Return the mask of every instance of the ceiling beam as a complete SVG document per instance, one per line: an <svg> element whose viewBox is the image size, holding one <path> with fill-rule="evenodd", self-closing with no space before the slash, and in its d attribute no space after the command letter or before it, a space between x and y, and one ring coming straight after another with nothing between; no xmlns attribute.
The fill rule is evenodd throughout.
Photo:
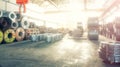
<svg viewBox="0 0 120 67"><path fill-rule="evenodd" d="M84 0L84 10L88 9L87 8L87 0Z"/></svg>
<svg viewBox="0 0 120 67"><path fill-rule="evenodd" d="M98 9L91 9L81 10L84 11L89 11L87 12L92 11L102 12L106 10L104 8L100 8Z"/></svg>
<svg viewBox="0 0 120 67"><path fill-rule="evenodd" d="M58 13L69 12L73 12L70 10L50 10L46 11L43 13L48 14ZM80 11L85 12L97 11L98 12L102 12L106 9L101 9L103 8L99 9L89 9L83 10L85 9L80 10ZM78 11L73 11L75 12L79 12L79 9Z"/></svg>
<svg viewBox="0 0 120 67"><path fill-rule="evenodd" d="M120 0L116 0L103 12L104 13L100 16L103 17L112 9L120 4Z"/></svg>
<svg viewBox="0 0 120 67"><path fill-rule="evenodd" d="M51 0L46 0L49 2L54 6L57 8L58 6Z"/></svg>

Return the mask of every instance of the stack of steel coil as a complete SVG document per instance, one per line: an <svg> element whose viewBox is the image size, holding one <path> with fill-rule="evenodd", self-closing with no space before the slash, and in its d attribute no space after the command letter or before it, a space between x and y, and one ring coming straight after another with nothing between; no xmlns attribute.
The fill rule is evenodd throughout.
<svg viewBox="0 0 120 67"><path fill-rule="evenodd" d="M15 20L16 20L16 14L13 12L6 11L2 10L0 10L0 28L2 33L3 31L3 35L2 36L4 40L4 42L9 43L13 42L15 39L15 33L14 29L17 28L17 24Z"/></svg>
<svg viewBox="0 0 120 67"><path fill-rule="evenodd" d="M109 61L111 63L120 63L120 42L103 42L99 43L101 44L99 48L99 55L103 60L104 61Z"/></svg>
<svg viewBox="0 0 120 67"><path fill-rule="evenodd" d="M29 23L25 21L27 20L23 18L21 18L21 15L17 12L12 12L8 11L0 10L0 30L1 28L0 33L0 43L4 40L5 43L11 43L15 41L15 39L18 41L22 41L23 40L25 36L25 32L24 29L29 28Z"/></svg>
<svg viewBox="0 0 120 67"><path fill-rule="evenodd" d="M57 32L54 32L54 29L51 29L49 33L46 33L46 27L44 26L38 27L38 26L34 24L34 22L29 21L31 18L26 17L22 15L18 12L14 12L16 11L12 12L8 11L0 10L0 43L11 43L15 41L21 41L26 39L30 39L32 41L39 41L43 40L47 42L55 42L60 40L61 38L62 40L62 34L54 34ZM55 33L51 33L51 31L53 32Z"/></svg>

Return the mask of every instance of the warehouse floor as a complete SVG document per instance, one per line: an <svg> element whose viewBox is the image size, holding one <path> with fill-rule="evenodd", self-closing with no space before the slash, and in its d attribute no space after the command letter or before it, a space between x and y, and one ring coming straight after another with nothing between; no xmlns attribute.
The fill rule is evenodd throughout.
<svg viewBox="0 0 120 67"><path fill-rule="evenodd" d="M49 44L44 42L32 42L28 41L19 43L12 44L0 45L0 67L119 67L120 65L118 64L113 64L111 65L106 63L106 64L102 62L102 61L99 57L97 53L97 50L99 45L99 41L89 41L86 36L83 37L79 39L74 39L66 35L61 41L54 43ZM103 38L103 40L106 39L100 36L100 42Z"/></svg>

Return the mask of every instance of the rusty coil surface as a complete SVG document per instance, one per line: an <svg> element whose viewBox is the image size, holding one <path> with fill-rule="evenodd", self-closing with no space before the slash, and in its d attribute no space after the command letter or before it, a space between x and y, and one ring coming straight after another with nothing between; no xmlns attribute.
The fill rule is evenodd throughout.
<svg viewBox="0 0 120 67"><path fill-rule="evenodd" d="M25 35L25 30L21 27L20 27L16 29L16 40L18 41L22 41L24 39Z"/></svg>

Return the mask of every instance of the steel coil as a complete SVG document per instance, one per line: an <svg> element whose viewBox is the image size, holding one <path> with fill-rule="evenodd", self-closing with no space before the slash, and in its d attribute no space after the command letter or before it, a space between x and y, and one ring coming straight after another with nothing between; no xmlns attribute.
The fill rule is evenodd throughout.
<svg viewBox="0 0 120 67"><path fill-rule="evenodd" d="M2 16L0 19L0 25L4 20L4 18Z"/></svg>
<svg viewBox="0 0 120 67"><path fill-rule="evenodd" d="M2 17L1 19L0 17L0 27L1 29L5 28L6 29L11 27L12 20L6 17Z"/></svg>
<svg viewBox="0 0 120 67"><path fill-rule="evenodd" d="M31 22L30 21L30 26L28 27L33 28L35 28L36 27L35 23Z"/></svg>
<svg viewBox="0 0 120 67"><path fill-rule="evenodd" d="M0 29L0 43L2 43L3 39L3 33Z"/></svg>
<svg viewBox="0 0 120 67"><path fill-rule="evenodd" d="M19 21L22 19L22 15L18 12L15 12L16 16L16 20Z"/></svg>
<svg viewBox="0 0 120 67"><path fill-rule="evenodd" d="M23 28L19 27L18 29L17 27L16 34L16 40L18 41L22 41L25 37L25 30Z"/></svg>
<svg viewBox="0 0 120 67"><path fill-rule="evenodd" d="M16 22L12 22L11 27L11 28L16 29L18 28L18 23Z"/></svg>
<svg viewBox="0 0 120 67"><path fill-rule="evenodd" d="M8 17L9 12L2 10L0 10L0 17Z"/></svg>
<svg viewBox="0 0 120 67"><path fill-rule="evenodd" d="M93 31L89 31L88 34L88 38L91 40L98 40L99 38L99 33L95 30L91 30Z"/></svg>
<svg viewBox="0 0 120 67"><path fill-rule="evenodd" d="M11 19L11 20L15 20L17 16L16 16L15 12L11 12L2 10L0 10L0 17L7 17Z"/></svg>
<svg viewBox="0 0 120 67"><path fill-rule="evenodd" d="M25 39L28 40L30 36L29 30L27 28L25 31Z"/></svg>
<svg viewBox="0 0 120 67"><path fill-rule="evenodd" d="M15 31L12 29L7 29L4 33L4 40L6 43L10 43L14 42L15 38Z"/></svg>
<svg viewBox="0 0 120 67"><path fill-rule="evenodd" d="M1 9L0 11L0 17L4 16L3 15L3 11Z"/></svg>
<svg viewBox="0 0 120 67"><path fill-rule="evenodd" d="M21 26L25 29L28 29L30 24L29 23L27 18L23 18L21 22Z"/></svg>
<svg viewBox="0 0 120 67"><path fill-rule="evenodd" d="M15 21L15 20L17 17L15 13L16 12L10 12L8 17L13 21Z"/></svg>

